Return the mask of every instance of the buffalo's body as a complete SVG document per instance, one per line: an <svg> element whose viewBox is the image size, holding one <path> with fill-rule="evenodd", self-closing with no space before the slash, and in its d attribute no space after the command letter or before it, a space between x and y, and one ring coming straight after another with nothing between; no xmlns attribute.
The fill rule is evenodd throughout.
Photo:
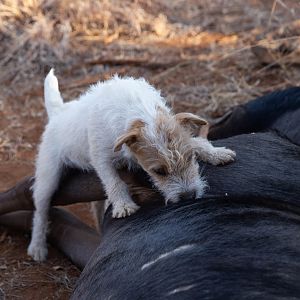
<svg viewBox="0 0 300 300"><path fill-rule="evenodd" d="M203 166L203 173L206 177L210 187L204 199L165 206L164 205L146 206L129 218L118 220L111 219L109 210L106 215L101 244L83 271L73 294L72 299L263 299L300 299L300 151L299 142L300 118L299 105L300 93L298 88L273 95L258 104L257 114L261 123L263 114L274 111L272 103L277 105L280 97L290 103L290 108L274 114L259 130L273 129L277 132L269 132L240 135L217 141L214 144L224 145L238 152L236 162L223 167ZM213 128L216 136L233 135L233 132ZM248 123L246 131L251 132L253 128ZM237 131L242 127L241 123L236 122ZM294 117L288 118L286 113L291 113ZM232 124L227 124L228 128L234 128ZM292 124L288 125L284 118ZM293 124L290 130L286 129Z"/></svg>

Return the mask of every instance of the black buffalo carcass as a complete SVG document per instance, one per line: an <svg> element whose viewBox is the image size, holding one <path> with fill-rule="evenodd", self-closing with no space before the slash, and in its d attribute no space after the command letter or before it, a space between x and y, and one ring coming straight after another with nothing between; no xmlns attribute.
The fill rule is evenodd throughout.
<svg viewBox="0 0 300 300"><path fill-rule="evenodd" d="M53 245L59 248L83 270L71 299L296 299L300 298L300 134L300 88L292 88L287 90L273 93L238 107L211 128L209 135L216 145L227 146L237 152L237 160L232 164L217 167L200 163L202 174L206 177L209 187L203 199L184 202L165 206L160 195L154 190L143 172L131 173L120 171L122 178L127 181L133 196L143 207L135 214L125 219L112 219L110 209L106 213L102 230L101 243L98 233L65 211L55 208L51 210L51 230L49 238ZM76 170L66 170L63 180L52 201L52 205L65 205L71 203L106 199L95 173L86 174ZM31 229L31 212L11 212L17 210L33 210L30 188L32 178L28 178L9 191L0 195L0 223L22 229Z"/></svg>

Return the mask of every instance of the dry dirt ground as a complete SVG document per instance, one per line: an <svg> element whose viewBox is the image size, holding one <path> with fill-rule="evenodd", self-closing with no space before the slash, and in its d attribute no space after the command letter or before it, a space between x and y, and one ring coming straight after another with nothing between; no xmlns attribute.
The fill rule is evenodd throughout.
<svg viewBox="0 0 300 300"><path fill-rule="evenodd" d="M46 121L43 105L42 86L43 79L50 67L54 66L60 81L63 95L66 100L78 96L88 85L108 78L115 73L134 76L143 76L161 90L176 111L190 111L201 115L212 121L235 105L273 90L300 84L300 5L298 0L245 1L241 0L138 0L134 1L122 0L91 1L69 0L1 0L0 5L0 191L7 189L24 176L32 173L38 143ZM29 236L0 227L0 299L67 299L80 273L62 254L52 248L47 262L40 264L33 262L26 254ZM75 205L70 209L91 224L88 205Z"/></svg>

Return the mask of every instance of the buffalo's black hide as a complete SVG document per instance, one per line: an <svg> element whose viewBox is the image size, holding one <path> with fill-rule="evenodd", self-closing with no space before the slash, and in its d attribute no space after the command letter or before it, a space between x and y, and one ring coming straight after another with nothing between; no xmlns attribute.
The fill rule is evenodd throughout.
<svg viewBox="0 0 300 300"><path fill-rule="evenodd" d="M102 242L83 272L73 295L73 299L257 299L289 299L300 298L300 217L298 213L300 206L300 148L287 140L272 133L258 133L236 136L228 139L216 141L215 144L225 145L237 151L237 162L222 167L204 166L203 174L206 178L210 187L204 199L165 206L144 207L131 217L119 220L111 219L108 213L104 226L104 234Z"/></svg>
<svg viewBox="0 0 300 300"><path fill-rule="evenodd" d="M209 133L209 139L218 139L240 134L253 132L274 130L281 136L290 140L294 143L300 145L300 87L294 87L281 91L276 91L258 98L254 100L250 101L245 104L234 107L231 112L227 114L219 122L212 126Z"/></svg>
<svg viewBox="0 0 300 300"><path fill-rule="evenodd" d="M79 299L300 299L300 134L300 88L293 88L286 90L272 93L235 108L230 114L212 127L209 135L210 139L233 137L215 141L215 145L226 146L238 152L235 163L224 166L201 165L201 172L206 177L209 187L203 199L165 206L157 205L145 207L129 218L118 220L111 219L109 210L105 217L103 241L82 273L72 298ZM264 133L244 134L263 130Z"/></svg>

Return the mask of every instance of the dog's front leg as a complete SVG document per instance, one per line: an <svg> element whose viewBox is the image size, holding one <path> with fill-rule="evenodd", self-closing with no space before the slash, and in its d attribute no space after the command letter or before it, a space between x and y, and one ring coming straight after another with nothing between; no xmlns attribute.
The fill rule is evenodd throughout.
<svg viewBox="0 0 300 300"><path fill-rule="evenodd" d="M201 137L197 137L192 139L193 146L195 150L196 154L199 158L201 160L205 162L207 162L213 165L225 164L234 161L235 157L236 157L236 153L233 151L224 147L215 147L206 139Z"/></svg>
<svg viewBox="0 0 300 300"><path fill-rule="evenodd" d="M105 188L108 199L107 198L108 205L112 204L113 207L112 212L112 216L115 218L120 218L128 216L136 212L139 208L139 206L133 202L129 193L126 183L122 181L113 165L111 161L105 161L107 162L96 163L94 166L98 175L102 182Z"/></svg>

